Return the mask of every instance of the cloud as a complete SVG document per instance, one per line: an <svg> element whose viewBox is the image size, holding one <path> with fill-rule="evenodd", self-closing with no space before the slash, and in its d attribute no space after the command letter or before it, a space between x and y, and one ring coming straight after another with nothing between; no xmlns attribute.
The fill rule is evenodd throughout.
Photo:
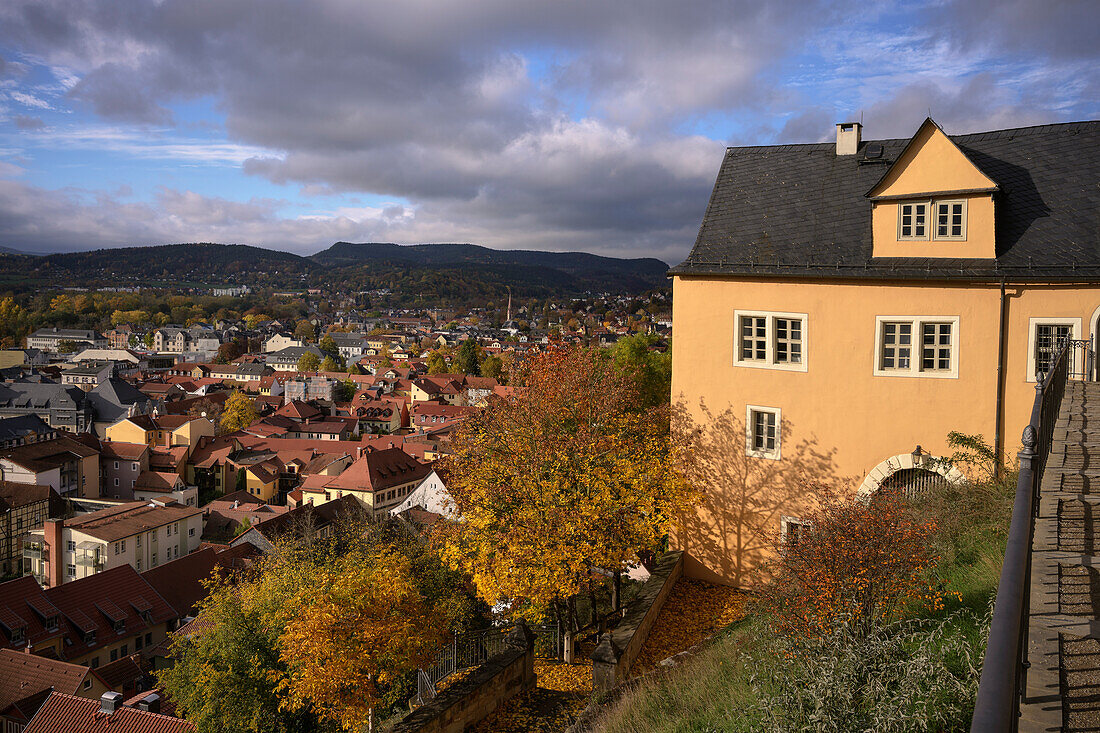
<svg viewBox="0 0 1100 733"><path fill-rule="evenodd" d="M34 136L36 143L67 151L102 150L129 160L216 166L294 188L300 198L369 194L410 203L388 213L348 208L288 218L286 204L252 199L237 202L164 187L137 209L108 195L109 218L81 208L81 217L105 241L128 242L260 237L296 248L312 246L324 235L416 241L468 240L496 246L528 246L681 257L692 242L726 143L812 142L831 137L833 123L863 114L869 136L909 136L929 111L952 133L1053 121L1095 114L1098 91L1095 2L1036 3L1022 0L929 0L852 6L827 0L688 0L527 1L500 0L369 2L345 0L115 0L10 0L0 4L0 47L16 51L10 58L46 69L51 84L14 91L86 115L70 125L52 125ZM43 241L80 243L79 230L45 219L37 226ZM6 203L70 201L76 195L43 189L11 194ZM180 109L210 100L218 122L205 127Z"/></svg>
<svg viewBox="0 0 1100 733"><path fill-rule="evenodd" d="M44 121L38 117L22 115L15 115L14 120L17 129L24 131L33 131L45 129L46 125Z"/></svg>

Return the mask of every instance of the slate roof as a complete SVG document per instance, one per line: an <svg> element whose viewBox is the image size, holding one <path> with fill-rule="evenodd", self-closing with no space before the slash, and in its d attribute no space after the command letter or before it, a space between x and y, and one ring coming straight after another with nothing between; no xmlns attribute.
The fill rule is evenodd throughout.
<svg viewBox="0 0 1100 733"><path fill-rule="evenodd" d="M9 460L15 464L37 473L61 466L78 458L86 458L98 455L98 451L80 442L65 436L61 436L57 438L25 444L0 453L0 458Z"/></svg>
<svg viewBox="0 0 1100 733"><path fill-rule="evenodd" d="M0 443L19 438L23 438L33 435L47 434L55 431L43 419L36 414L28 414L11 417L0 418Z"/></svg>
<svg viewBox="0 0 1100 733"><path fill-rule="evenodd" d="M834 143L727 148L695 245L686 260L670 270L669 274L994 281L1095 281L1100 275L1100 120L948 136L964 154L1001 187L995 195L997 251L996 259L872 258L871 204L866 195L889 168L865 158L869 144L883 146L882 160L892 164L910 140L904 139L864 141L856 155L836 156Z"/></svg>

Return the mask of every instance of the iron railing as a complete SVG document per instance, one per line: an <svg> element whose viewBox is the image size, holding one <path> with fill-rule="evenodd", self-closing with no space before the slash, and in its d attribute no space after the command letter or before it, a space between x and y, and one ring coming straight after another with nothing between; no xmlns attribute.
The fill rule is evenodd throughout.
<svg viewBox="0 0 1100 733"><path fill-rule="evenodd" d="M418 669L416 705L423 704L435 697L440 683L457 672L483 664L491 657L504 650L512 627L495 627L459 635L455 635L449 643L441 649L432 663L426 667ZM535 653L537 657L559 658L563 652L561 636L556 626L533 626L529 628L535 634Z"/></svg>
<svg viewBox="0 0 1100 733"><path fill-rule="evenodd" d="M1017 486L1006 549L971 727L971 733L984 733L988 731L1017 731L1021 704L1026 689L1032 550L1041 483L1052 441L1053 429L1059 413L1068 378L1087 379L1092 377L1093 360L1087 342L1065 340L1060 343L1047 374L1037 376L1035 397L1029 423L1023 431Z"/></svg>

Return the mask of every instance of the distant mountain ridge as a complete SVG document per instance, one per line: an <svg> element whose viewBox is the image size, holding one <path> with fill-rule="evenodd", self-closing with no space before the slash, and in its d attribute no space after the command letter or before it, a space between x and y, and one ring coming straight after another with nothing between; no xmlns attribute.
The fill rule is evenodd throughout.
<svg viewBox="0 0 1100 733"><path fill-rule="evenodd" d="M580 252L555 252L528 250L496 250L473 244L414 244L339 242L309 257L255 246L200 243L118 248L35 256L0 251L0 259L20 262L12 268L16 277L106 285L112 282L199 283L230 282L263 286L292 286L307 282L319 285L329 283L364 289L382 288L410 290L424 295L445 294L450 298L467 291L482 294L512 286L518 295L574 294L589 291L639 292L666 285L667 264L654 258L615 258Z"/></svg>

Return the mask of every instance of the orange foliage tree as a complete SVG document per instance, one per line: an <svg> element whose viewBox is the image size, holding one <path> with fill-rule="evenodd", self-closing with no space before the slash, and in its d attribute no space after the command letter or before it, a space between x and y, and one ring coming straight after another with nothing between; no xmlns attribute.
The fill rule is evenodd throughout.
<svg viewBox="0 0 1100 733"><path fill-rule="evenodd" d="M841 625L860 635L877 626L894 620L914 605L939 610L943 605L943 596L933 572L938 559L932 550L935 522L916 516L903 498L893 492L878 492L868 502L838 497L827 490L817 489L823 497L821 508L807 518L811 528L779 547L779 560L772 566L773 578L762 589L761 600L772 616L776 629L787 636L822 637Z"/></svg>
<svg viewBox="0 0 1100 733"><path fill-rule="evenodd" d="M550 607L558 611L576 595L591 590L594 569L618 572L660 546L672 517L690 505L694 491L680 478L670 441L668 407L640 408L638 381L631 370L588 348L562 348L533 358L513 369L511 380L516 389L512 397L495 401L483 413L467 419L452 441L453 455L447 460L451 492L462 520L448 528L442 555L452 566L471 575L479 593L490 605L501 600L518 601L517 611L532 618L542 616Z"/></svg>
<svg viewBox="0 0 1100 733"><path fill-rule="evenodd" d="M286 674L279 684L287 710L311 709L352 731L369 727L374 709L383 705L380 689L391 684L408 671L430 661L441 645L447 625L438 611L427 604L414 582L408 558L387 549L369 558L355 552L320 572L313 586L301 588L289 606L299 610L288 622L279 640L280 658L286 665Z"/></svg>

